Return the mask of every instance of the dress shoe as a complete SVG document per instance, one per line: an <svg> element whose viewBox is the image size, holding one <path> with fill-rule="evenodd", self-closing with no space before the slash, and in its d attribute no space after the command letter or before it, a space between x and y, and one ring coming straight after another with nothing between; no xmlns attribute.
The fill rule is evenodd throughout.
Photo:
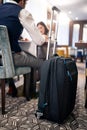
<svg viewBox="0 0 87 130"><path fill-rule="evenodd" d="M7 95L14 97L17 97L17 91L16 87L11 87L13 86L9 87L9 91L8 89Z"/></svg>
<svg viewBox="0 0 87 130"><path fill-rule="evenodd" d="M9 89L7 93L7 95L11 96L12 94L12 87L9 87Z"/></svg>
<svg viewBox="0 0 87 130"><path fill-rule="evenodd" d="M12 97L17 97L18 93L17 94L17 89L15 89L17 88L13 89L12 93Z"/></svg>
<svg viewBox="0 0 87 130"><path fill-rule="evenodd" d="M31 99L37 99L39 97L39 93L37 92L36 92L31 95Z"/></svg>

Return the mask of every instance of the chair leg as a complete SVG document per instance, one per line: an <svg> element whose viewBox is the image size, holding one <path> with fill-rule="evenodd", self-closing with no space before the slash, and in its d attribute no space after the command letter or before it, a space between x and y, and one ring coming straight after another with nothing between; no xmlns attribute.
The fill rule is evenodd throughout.
<svg viewBox="0 0 87 130"><path fill-rule="evenodd" d="M27 100L30 100L30 76L31 76L29 72L28 74L24 74L24 88L23 92L25 97L26 97Z"/></svg>
<svg viewBox="0 0 87 130"><path fill-rule="evenodd" d="M2 114L5 114L5 79L1 79L1 98L2 110Z"/></svg>

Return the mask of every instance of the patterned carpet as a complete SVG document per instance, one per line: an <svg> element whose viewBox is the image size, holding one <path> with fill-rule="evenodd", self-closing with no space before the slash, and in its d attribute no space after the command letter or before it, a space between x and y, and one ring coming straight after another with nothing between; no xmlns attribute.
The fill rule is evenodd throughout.
<svg viewBox="0 0 87 130"><path fill-rule="evenodd" d="M77 63L79 75L78 78L78 86L77 93L76 104L72 114L71 114L65 122L64 124L60 125L56 123L50 122L51 121L37 119L35 116L35 110L37 109L37 105L38 99L33 99L29 101L26 101L26 99L24 97L14 98L11 97L6 95L6 110L9 112L5 115L2 115L0 109L0 130L87 130L87 109L84 108L84 104L85 100L84 94L85 76L85 67L84 63ZM1 110L1 106L0 107ZM1 99L0 101L1 102ZM1 103L0 104L1 105Z"/></svg>

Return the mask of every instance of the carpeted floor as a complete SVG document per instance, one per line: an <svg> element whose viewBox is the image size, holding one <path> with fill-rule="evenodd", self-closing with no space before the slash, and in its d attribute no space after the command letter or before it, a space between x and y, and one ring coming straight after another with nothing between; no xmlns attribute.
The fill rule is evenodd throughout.
<svg viewBox="0 0 87 130"><path fill-rule="evenodd" d="M35 110L37 109L37 105L38 99L33 99L30 101L26 101L26 99L24 97L14 98L11 97L6 95L6 110L9 112L5 115L2 115L0 109L0 130L87 130L87 109L84 108L85 97L84 95L85 77L85 67L84 63L77 63L79 75L78 78L78 85L77 94L76 103L75 107L73 111L73 114L69 116L67 120L66 120L64 124L60 125L56 123L50 122L51 121L37 119L35 116ZM1 102L1 98L0 101ZM1 110L1 106L0 107ZM1 103L0 104L1 105Z"/></svg>

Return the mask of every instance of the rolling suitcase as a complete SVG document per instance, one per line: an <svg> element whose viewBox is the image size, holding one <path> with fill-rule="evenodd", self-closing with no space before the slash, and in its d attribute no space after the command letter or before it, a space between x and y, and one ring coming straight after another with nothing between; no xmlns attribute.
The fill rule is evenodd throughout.
<svg viewBox="0 0 87 130"><path fill-rule="evenodd" d="M48 46L47 59L43 64L41 68L41 76L40 85L39 96L38 105L38 109L36 113L36 116L39 118L45 119L59 123L63 123L64 120L70 115L74 108L75 104L76 95L77 85L78 73L76 63L72 59L68 58L66 58L60 57L56 55L50 58L49 59L49 54L50 42L48 42ZM52 10L56 9L58 12L57 8L53 7ZM55 46L54 44L54 48L55 50ZM53 43L56 44L56 42Z"/></svg>
<svg viewBox="0 0 87 130"><path fill-rule="evenodd" d="M71 59L65 58L61 58L57 56L56 56L44 62L44 63L41 69L41 75L40 86L39 99L38 106L38 110L37 112L42 115L41 118L47 119L55 122L62 123L69 115L73 110L74 108L76 96L77 84L78 73L77 68L75 62Z"/></svg>

